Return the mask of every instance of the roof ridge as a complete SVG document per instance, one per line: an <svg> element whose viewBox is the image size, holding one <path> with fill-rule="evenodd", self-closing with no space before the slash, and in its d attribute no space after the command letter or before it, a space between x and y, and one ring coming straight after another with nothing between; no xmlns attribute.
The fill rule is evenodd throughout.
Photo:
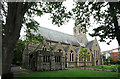
<svg viewBox="0 0 120 79"><path fill-rule="evenodd" d="M79 42L77 38L73 35L72 35L58 31L44 27L40 26L39 31L38 32L47 40L55 41L68 44L77 45L77 46L82 45L84 46L84 44L80 43Z"/></svg>
<svg viewBox="0 0 120 79"><path fill-rule="evenodd" d="M62 32L58 31L48 28L41 26L39 27L41 28L45 28L45 29L54 31L65 34L72 36L75 36L73 35Z"/></svg>

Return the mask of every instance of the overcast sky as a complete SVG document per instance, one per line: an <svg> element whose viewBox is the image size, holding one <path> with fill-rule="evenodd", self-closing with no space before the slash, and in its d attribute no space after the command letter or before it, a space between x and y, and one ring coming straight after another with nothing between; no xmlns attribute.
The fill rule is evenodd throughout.
<svg viewBox="0 0 120 79"><path fill-rule="evenodd" d="M40 26L52 29L58 31L63 32L68 34L73 35L74 20L71 19L68 23L66 23L63 25L59 27L57 25L53 25L51 19L49 17L51 16L48 14L46 14L41 17L34 17L35 20L39 22ZM118 47L118 45L117 40L113 40L110 44L111 45L108 45L104 42L102 42L98 41L102 52L103 51L104 51L113 49ZM93 20L91 20L91 23L93 23L92 26L94 27L90 27L88 30L87 36L89 42L90 41L95 39L95 37L94 37L89 36L88 33L94 32L92 30L93 28L98 26L96 23L95 25ZM72 7L72 1L71 3L72 0L67 1L69 2L64 3L67 7L69 11ZM21 35L24 35L25 34L23 28L21 31ZM96 36L97 40L99 40L99 37L97 37Z"/></svg>

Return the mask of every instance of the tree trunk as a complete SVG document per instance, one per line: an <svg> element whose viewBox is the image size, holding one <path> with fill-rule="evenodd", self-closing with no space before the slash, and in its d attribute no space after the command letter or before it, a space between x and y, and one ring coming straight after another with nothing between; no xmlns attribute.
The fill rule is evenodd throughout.
<svg viewBox="0 0 120 79"><path fill-rule="evenodd" d="M111 9L110 13L112 17L115 28L115 35L119 45L117 46L120 46L120 32L119 34L120 30L120 26L118 24L118 20L116 15L117 15L115 8L116 9L114 6L115 4L111 2L108 4L110 5L110 9ZM118 71L120 74L120 67L118 67ZM119 7L119 11L120 13L120 9Z"/></svg>
<svg viewBox="0 0 120 79"><path fill-rule="evenodd" d="M119 45L120 47L120 32L119 34L120 31L120 27L119 29L120 26L118 26L118 20L116 14L117 16L116 11L114 5L116 5L112 2L109 2L110 8L110 13L112 17L113 22L115 27L115 35Z"/></svg>
<svg viewBox="0 0 120 79"><path fill-rule="evenodd" d="M2 79L8 79L9 77L9 79L13 76L8 75L11 71L11 67L10 67L11 65L13 53L13 51L18 40L20 36L20 32L22 25L23 18L25 13L23 6L23 3L21 2L17 3L13 2L9 2L8 5L8 14L6 18L5 30L5 34L3 38L2 45Z"/></svg>
<svg viewBox="0 0 120 79"><path fill-rule="evenodd" d="M86 58L84 58L84 69L86 69Z"/></svg>

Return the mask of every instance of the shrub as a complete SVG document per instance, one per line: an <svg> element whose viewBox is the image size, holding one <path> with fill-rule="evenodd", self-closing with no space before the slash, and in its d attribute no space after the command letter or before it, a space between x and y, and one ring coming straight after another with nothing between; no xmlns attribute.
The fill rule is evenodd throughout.
<svg viewBox="0 0 120 79"><path fill-rule="evenodd" d="M108 65L108 62L104 62L104 65Z"/></svg>
<svg viewBox="0 0 120 79"><path fill-rule="evenodd" d="M115 72L116 72L117 68L113 66L112 68L111 66L112 71Z"/></svg>
<svg viewBox="0 0 120 79"><path fill-rule="evenodd" d="M118 65L118 71L120 74L120 65Z"/></svg>
<svg viewBox="0 0 120 79"><path fill-rule="evenodd" d="M105 69L105 67L103 66L101 66L102 71L106 70Z"/></svg>
<svg viewBox="0 0 120 79"><path fill-rule="evenodd" d="M115 62L118 64L120 64L120 61Z"/></svg>

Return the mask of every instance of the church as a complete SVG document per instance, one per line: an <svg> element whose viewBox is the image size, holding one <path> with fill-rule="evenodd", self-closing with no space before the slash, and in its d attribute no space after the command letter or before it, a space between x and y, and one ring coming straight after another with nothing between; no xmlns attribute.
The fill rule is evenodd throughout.
<svg viewBox="0 0 120 79"><path fill-rule="evenodd" d="M86 59L86 65L89 66L101 65L103 63L102 60L101 51L100 47L96 38L94 40L90 41L89 42L86 36L85 30L80 27L82 26L76 26L78 27L74 27L73 30L74 35L71 35L57 31L49 29L44 27L40 27L39 33L44 37L44 42L39 44L33 45L29 44L29 45L26 44L23 54L23 65L31 66L29 67L33 70L39 71L50 70L57 70L64 69L68 67L79 67L84 66L84 58L81 58L80 56L81 46L82 48L86 48L88 49L88 53L89 55Z"/></svg>

